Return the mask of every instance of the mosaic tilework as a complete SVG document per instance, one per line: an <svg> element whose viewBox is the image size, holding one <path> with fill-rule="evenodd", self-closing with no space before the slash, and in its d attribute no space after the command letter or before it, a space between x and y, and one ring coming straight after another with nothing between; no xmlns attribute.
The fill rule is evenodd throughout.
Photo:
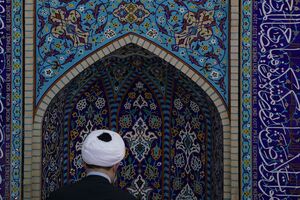
<svg viewBox="0 0 300 200"><path fill-rule="evenodd" d="M253 1L252 34L252 50L253 54L252 81L252 102L253 106L252 117L252 176L253 186L252 199L300 199L300 190L299 186L300 178L300 130L299 126L300 114L300 104L299 100L300 94L300 61L299 57L300 51L300 36L299 32L300 26L300 1Z"/></svg>
<svg viewBox="0 0 300 200"><path fill-rule="evenodd" d="M11 45L9 44L10 40L6 38L10 38L10 30L6 27L10 27L10 16L6 16L6 12L10 5L11 4L7 2L0 2L0 17L1 21L0 26L0 199L2 199L9 194L10 178L9 179L10 169L9 165L10 155L10 111L10 93L11 95L10 87L11 65L10 61L11 51Z"/></svg>
<svg viewBox="0 0 300 200"><path fill-rule="evenodd" d="M85 75L102 74L101 78L90 78L92 84L87 84L82 88L71 85L78 89L71 91L74 95L82 94L75 98L68 95L72 103L70 113L66 115L66 119L70 117L74 120L69 120L67 133L71 134L67 137L57 135L58 130L53 134L49 134L53 129L49 120L45 119L48 128L44 128L45 148L54 147L53 142L62 137L69 141L67 148L71 150L66 158L71 163L63 163L54 161L63 156L51 156L46 160L51 161L51 168L60 169L63 164L66 168L67 175L63 178L73 182L85 175L78 152L80 148L80 143L88 130L102 127L115 126L125 139L128 146L128 152L120 170L122 178L116 183L121 187L127 188L136 195L142 197L147 194L154 199L168 199L169 195L183 197L202 199L206 196L198 196L205 190L207 195L220 194L223 182L219 180L222 175L222 151L217 147L222 146L222 136L214 135L220 138L213 143L211 139L206 142L208 146L202 148L219 149L213 152L213 156L219 158L221 162L211 162L211 155L206 158L195 153L199 144L196 140L206 140L205 134L208 130L223 130L218 124L208 124L204 121L210 121L210 113L214 111L208 109L207 105L208 99L204 98L204 92L199 91L198 87L184 95L182 89L171 85L165 74L175 70L170 70L168 64L161 63L157 58L149 58L142 62L137 58L125 61L112 55L110 60L98 62L95 66L101 66L90 68L86 71L93 71ZM62 184L62 175L46 177L52 171L46 168L49 164L43 162L45 169L43 173L43 183L50 184L52 189ZM164 105L163 95L172 94L172 90L166 90L171 86L180 90L176 99L167 99ZM136 138L141 142L136 144L126 135L138 136L140 131L146 130L144 126L148 127L147 134L143 134L146 138ZM172 184L171 188L181 188L180 190L176 189L166 192L170 187L168 183L164 184L159 179L160 175L155 172L164 173L166 183L168 179L166 173L170 178ZM164 119L163 124L160 117L162 110L166 119L170 114L170 104L174 100L174 108L172 120ZM181 150L186 145L191 146L191 151L187 161ZM189 175L189 171L202 169L207 172L197 176ZM160 146L167 141L171 144L172 153L165 146L164 151ZM162 160L171 157L170 162L163 162L164 169L157 171L161 166ZM177 83L186 88L191 87L191 82L183 83ZM136 163L142 163L144 174L142 175ZM188 127L181 127L185 120L192 121ZM190 181L186 183L180 178L184 173ZM55 114L48 110L46 116L62 117ZM132 63L126 67L120 67L117 60L122 63ZM188 94L196 94L200 92L202 96L196 99ZM43 187L43 198L49 191L49 187ZM102 89L104 85L111 88L112 93ZM143 189L135 187L141 187L136 182L144 182ZM180 118L181 112L186 113L186 118ZM79 83L86 80L80 74ZM158 131L161 126L165 126L164 132ZM181 175L177 178L173 175L176 171ZM98 115L93 115L93 110L99 110ZM140 108L146 113L138 115ZM211 184L212 180L218 180L218 184ZM108 110L112 113L111 119L108 118ZM218 117L214 117L217 123L221 121ZM143 143L143 148L134 148ZM221 194L213 199L223 198ZM142 55L142 50L134 51ZM189 135L184 132L193 130ZM48 154L44 149L43 157ZM212 179L203 178L212 175ZM114 103L107 107L107 102ZM174 79L175 73L169 76ZM126 48L124 52L131 53ZM143 64L142 68L143 74L139 66ZM186 162L191 162L191 165L186 165ZM216 169L217 173L209 170ZM139 120L146 120L142 124ZM55 142L61 146L62 142ZM190 109L181 109L192 106ZM143 116L138 119L134 116ZM200 101L201 105L194 103ZM118 118L113 117L113 112ZM156 164L152 166L154 159ZM173 173L169 170L177 170ZM204 188L204 180L207 188ZM100 67L105 64L106 68ZM132 185L128 184L131 179ZM179 78L175 80L184 81ZM205 111L205 115L200 113ZM54 119L53 121L63 121ZM139 127L136 131L134 127ZM175 142L172 138L177 138ZM127 89L123 87L127 85Z"/></svg>
<svg viewBox="0 0 300 200"><path fill-rule="evenodd" d="M43 178L42 187L46 189L51 192L55 190L57 186L62 183L63 179L62 166L64 161L63 150L63 138L61 135L64 127L63 124L64 119L65 95L68 95L63 90L52 102L49 108L49 110L44 117L44 122L42 127L44 131L43 132L44 135L43 142L44 153L42 159L42 166L43 176L50 178L44 179ZM43 189L42 194L44 200L46 195ZM54 158L60 158L58 159L52 159Z"/></svg>
<svg viewBox="0 0 300 200"><path fill-rule="evenodd" d="M240 42L241 46L241 53L242 51L241 60L242 67L241 74L241 92L242 96L241 105L241 128L242 132L241 137L241 163L240 168L241 176L241 193L242 199L251 199L252 185L252 180L251 146L251 91L251 36L251 31L252 5L251 0L243 0L241 6L241 34L240 32L241 40Z"/></svg>
<svg viewBox="0 0 300 200"><path fill-rule="evenodd" d="M23 78L23 72L22 68L23 64L23 9L23 0L11 0L12 6L12 31L11 43L12 45L12 68L11 87L12 91L11 102L11 121L12 119L11 128L11 155L10 164L11 168L10 193L10 197L14 199L20 198L21 194L22 186L22 146L23 136L22 132L23 116L23 86L22 82Z"/></svg>
<svg viewBox="0 0 300 200"><path fill-rule="evenodd" d="M36 16L37 20L36 27L36 45L37 49L36 53L37 61L36 77L37 83L36 92L37 102L53 82L75 63L90 53L119 37L129 32L134 32L158 44L176 55L201 73L217 90L222 96L227 103L228 101L228 5L228 1L224 0L220 1L207 0L201 1L166 1L162 0L154 1L143 0L139 1L98 1L94 0L84 1L74 1L53 0L49 1L36 1Z"/></svg>

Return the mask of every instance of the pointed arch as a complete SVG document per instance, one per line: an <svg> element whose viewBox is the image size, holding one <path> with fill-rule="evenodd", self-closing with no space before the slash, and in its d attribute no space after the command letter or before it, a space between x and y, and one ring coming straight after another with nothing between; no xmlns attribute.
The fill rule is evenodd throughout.
<svg viewBox="0 0 300 200"><path fill-rule="evenodd" d="M223 157L226 162L224 162L224 173L229 173L224 175L224 183L230 183L230 172L232 167L238 167L238 163L231 167L230 157L231 147L228 139L231 138L230 128L229 113L227 106L219 92L200 74L189 65L173 54L145 38L139 35L132 33L127 34L116 39L103 47L92 53L73 66L52 84L39 101L35 109L33 123L33 128L32 137L25 138L25 143L40 143L42 139L42 124L45 113L52 100L59 92L62 89L79 74L91 66L96 62L120 48L131 43L135 44L151 52L166 61L186 75L201 88L202 88L212 101L217 109L220 115L223 128L223 140L227 140L224 144L224 153ZM40 199L41 177L42 147L41 145L32 145L31 151L33 156L31 164L28 164L27 167L36 169L32 176L32 183L27 186L33 188L32 193L32 199ZM224 184L224 198L230 198L230 185Z"/></svg>

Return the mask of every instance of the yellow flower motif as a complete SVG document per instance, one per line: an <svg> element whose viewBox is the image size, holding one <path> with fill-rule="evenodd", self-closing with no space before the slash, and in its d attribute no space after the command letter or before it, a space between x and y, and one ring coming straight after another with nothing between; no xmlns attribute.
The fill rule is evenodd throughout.
<svg viewBox="0 0 300 200"><path fill-rule="evenodd" d="M87 14L86 16L86 20L91 20L92 19L92 15L91 14Z"/></svg>
<svg viewBox="0 0 300 200"><path fill-rule="evenodd" d="M208 46L204 45L205 46L202 46L203 51L207 51L208 50Z"/></svg>
<svg viewBox="0 0 300 200"><path fill-rule="evenodd" d="M159 182L155 182L154 185L154 187L158 189L159 187L160 189L160 183Z"/></svg>
<svg viewBox="0 0 300 200"><path fill-rule="evenodd" d="M245 43L249 43L250 42L250 38L248 37L244 37L244 41Z"/></svg>
<svg viewBox="0 0 300 200"><path fill-rule="evenodd" d="M119 184L120 187L122 188L126 186L126 183L123 181L122 180Z"/></svg>
<svg viewBox="0 0 300 200"><path fill-rule="evenodd" d="M173 21L177 22L178 20L178 16L174 16L172 17Z"/></svg>
<svg viewBox="0 0 300 200"><path fill-rule="evenodd" d="M243 132L243 134L249 134L250 132L250 130L248 129L244 129Z"/></svg>
<svg viewBox="0 0 300 200"><path fill-rule="evenodd" d="M147 21L144 25L144 26L147 30L150 26L150 25Z"/></svg>
<svg viewBox="0 0 300 200"><path fill-rule="evenodd" d="M246 159L248 160L244 160L245 167L246 165L247 167L250 163L250 160Z"/></svg>
<svg viewBox="0 0 300 200"><path fill-rule="evenodd" d="M150 93L145 93L145 98L147 99L151 99L152 98L152 94Z"/></svg>
<svg viewBox="0 0 300 200"><path fill-rule="evenodd" d="M15 32L14 37L15 38L19 38L20 37L20 33L19 32Z"/></svg>
<svg viewBox="0 0 300 200"><path fill-rule="evenodd" d="M80 133L76 130L72 130L70 134L72 140L74 140L79 134Z"/></svg>
<svg viewBox="0 0 300 200"><path fill-rule="evenodd" d="M61 43L56 43L55 46L57 48L61 48Z"/></svg>
<svg viewBox="0 0 300 200"><path fill-rule="evenodd" d="M136 94L133 92L132 92L128 94L129 98L133 99L136 98Z"/></svg>
<svg viewBox="0 0 300 200"><path fill-rule="evenodd" d="M14 64L14 69L19 69L20 68L20 64L19 63L15 63L17 64Z"/></svg>

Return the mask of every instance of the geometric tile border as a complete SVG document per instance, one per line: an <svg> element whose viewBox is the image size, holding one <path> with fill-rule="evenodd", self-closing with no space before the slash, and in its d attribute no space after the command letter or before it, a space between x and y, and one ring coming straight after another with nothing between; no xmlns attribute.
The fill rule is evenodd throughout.
<svg viewBox="0 0 300 200"><path fill-rule="evenodd" d="M31 139L25 137L25 144L27 139L32 142L31 150L32 156L31 164L27 163L24 167L33 170L32 176L28 182L31 186L32 192L29 198L32 199L40 199L41 191L40 193L41 185L41 149L42 129L41 131L43 117L50 102L61 89L71 81L74 77L100 59L127 44L132 43L142 47L153 53L169 63L185 74L201 87L213 101L219 112L222 120L224 139L230 140L230 123L226 105L222 100L218 93L213 90L210 84L182 61L165 50L162 49L156 45L137 35L133 34L127 34L126 36L119 38L86 58L78 64L74 66L68 71L58 80L55 83L46 93L41 100L38 105L34 115L34 125ZM227 142L224 145L224 199L231 199L231 167L232 163L230 161L231 144ZM28 184L26 187L30 187Z"/></svg>
<svg viewBox="0 0 300 200"><path fill-rule="evenodd" d="M252 132L251 123L251 111L252 113L251 104L251 73L252 69L251 56L251 36L252 4L252 0L241 0L241 6L240 10L241 14L240 37L240 48L241 78L241 89L240 87L241 95L241 101L240 105L241 109L240 115L241 121L241 137L240 135L241 141L240 145L241 159L240 169L241 183L241 199L246 200L251 199L252 195L252 179L251 181L252 173L252 162L251 143L252 139L251 136Z"/></svg>
<svg viewBox="0 0 300 200"><path fill-rule="evenodd" d="M12 93L11 98L11 125L10 136L11 140L10 157L10 195L9 193L11 199L19 199L22 195L22 169L23 163L22 157L23 135L23 72L24 45L23 42L23 9L24 11L22 0L11 0L11 9L9 13L11 14L11 41L9 41L11 45L11 51L12 55L10 59L11 63L11 89Z"/></svg>

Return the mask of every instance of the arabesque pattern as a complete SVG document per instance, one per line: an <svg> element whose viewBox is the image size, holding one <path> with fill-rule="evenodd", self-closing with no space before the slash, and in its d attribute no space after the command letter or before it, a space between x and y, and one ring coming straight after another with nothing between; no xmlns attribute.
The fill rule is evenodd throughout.
<svg viewBox="0 0 300 200"><path fill-rule="evenodd" d="M37 20L36 27L36 59L37 63L36 76L36 91L37 103L46 90L51 86L51 84L76 63L86 56L116 39L129 33L133 33L152 41L181 59L197 71L214 86L227 103L228 101L228 0L218 1L213 0L193 1L162 0L152 1L145 0L133 1L129 0L119 1L103 0L105 1L89 0L84 1L60 0L54 0L52 1L36 1L36 16Z"/></svg>

